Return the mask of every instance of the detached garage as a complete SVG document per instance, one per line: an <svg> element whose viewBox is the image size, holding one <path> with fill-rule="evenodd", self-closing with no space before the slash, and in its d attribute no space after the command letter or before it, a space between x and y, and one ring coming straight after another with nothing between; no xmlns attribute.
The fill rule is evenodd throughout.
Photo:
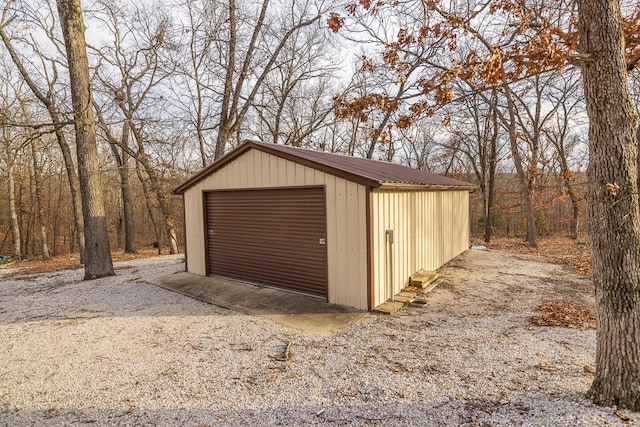
<svg viewBox="0 0 640 427"><path fill-rule="evenodd" d="M186 267L188 272L200 275L218 275L317 296L329 302L369 310L386 301L408 284L410 276L420 269L435 270L469 247L469 191L474 187L468 183L390 163L278 145L248 141L175 189L175 193L183 196L185 213Z"/></svg>

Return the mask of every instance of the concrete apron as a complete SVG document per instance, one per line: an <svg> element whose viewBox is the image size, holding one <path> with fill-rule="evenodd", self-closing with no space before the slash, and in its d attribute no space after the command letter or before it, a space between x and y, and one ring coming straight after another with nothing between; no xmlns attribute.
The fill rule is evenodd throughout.
<svg viewBox="0 0 640 427"><path fill-rule="evenodd" d="M328 335L346 330L350 326L368 315L368 313L353 308L324 302L317 298L219 277L207 277L183 272L147 281L156 286L225 308L260 317L285 326L321 335Z"/></svg>

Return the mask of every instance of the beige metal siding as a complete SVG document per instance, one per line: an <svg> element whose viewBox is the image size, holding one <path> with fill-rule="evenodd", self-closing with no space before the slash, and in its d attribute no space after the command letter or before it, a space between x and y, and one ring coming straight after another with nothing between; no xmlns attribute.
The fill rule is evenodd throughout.
<svg viewBox="0 0 640 427"><path fill-rule="evenodd" d="M328 301L367 310L366 202L365 197L366 190L364 186L346 180L258 150L250 150L187 190L184 195L185 207L187 258L187 270L193 274L206 275L205 250L203 192L210 190L251 188L266 188L312 186L321 185L325 187L326 201L328 276Z"/></svg>
<svg viewBox="0 0 640 427"><path fill-rule="evenodd" d="M374 305L381 304L391 297L391 272L390 263L393 262L393 289L394 295L407 285L411 274L420 269L435 270L468 248L470 227L469 218L469 194L467 190L461 191L387 191L381 190L372 192L373 202L373 239L374 257L373 261L374 291ZM393 230L394 234L393 250L390 255L386 235L386 230Z"/></svg>

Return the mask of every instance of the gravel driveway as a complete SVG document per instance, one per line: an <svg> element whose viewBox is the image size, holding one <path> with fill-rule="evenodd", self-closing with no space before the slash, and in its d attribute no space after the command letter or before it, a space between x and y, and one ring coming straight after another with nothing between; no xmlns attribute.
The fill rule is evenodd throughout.
<svg viewBox="0 0 640 427"><path fill-rule="evenodd" d="M595 331L531 326L527 321L540 301L592 301L590 282L542 259L494 251L468 251L441 270L443 284L429 294L427 308L408 308L393 316L371 315L343 333L321 337L280 326L265 320L212 306L146 283L145 280L185 269L181 256L169 256L117 264L118 276L83 283L81 270L2 278L10 269L0 269L0 425L165 425L190 426L239 425L589 425L640 425L640 414L633 414L626 424L614 414L614 408L597 408L583 398L593 377L584 367L594 365Z"/></svg>

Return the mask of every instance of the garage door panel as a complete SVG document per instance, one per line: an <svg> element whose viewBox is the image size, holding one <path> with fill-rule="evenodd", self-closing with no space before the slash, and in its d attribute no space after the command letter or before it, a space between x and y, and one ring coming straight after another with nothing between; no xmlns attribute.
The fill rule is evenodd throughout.
<svg viewBox="0 0 640 427"><path fill-rule="evenodd" d="M316 235L310 236L303 236L292 234L284 234L275 232L273 233L265 233L259 237L253 238L240 236L227 233L219 233L214 237L218 244L222 245L229 244L223 241L226 240L236 239L237 243L231 243L231 247L236 247L240 244L252 247L260 247L264 249L274 249L278 254L282 251L291 251L295 248L307 249L317 254L316 248L311 247L319 244L319 239ZM286 245L289 247L274 247Z"/></svg>
<svg viewBox="0 0 640 427"><path fill-rule="evenodd" d="M219 265L219 268L224 268L229 265L236 265L240 268L245 269L272 270L284 270L283 274L289 270L293 270L294 274L301 270L306 270L317 271L317 275L323 275L322 271L318 271L323 265L323 263L310 258L298 258L294 260L270 257L266 258L265 256L264 260L272 265L260 263L257 267L252 267L241 257L226 256L217 258L218 263L224 263L224 265ZM302 261L304 268L299 267ZM257 252L255 255L258 256ZM275 264L275 266L270 266Z"/></svg>
<svg viewBox="0 0 640 427"><path fill-rule="evenodd" d="M296 287L291 287L277 286L279 287L292 290L298 290L308 292L305 287L311 286L317 281L322 279L323 276L318 274L316 275L308 273L303 277L300 276L300 272L291 272L288 274L283 274L282 270L270 269L244 269L240 272L231 265L227 265L226 268L222 268L219 274L226 276L233 277L237 279L246 280L258 283L254 280L256 274L264 275L268 277L277 275L278 279L296 283Z"/></svg>
<svg viewBox="0 0 640 427"><path fill-rule="evenodd" d="M216 260L220 262L238 262L246 264L245 260L257 257L260 257L260 262L256 264L263 268L267 268L262 264L267 263L277 263L278 266L287 267L308 268L312 266L323 266L324 264L323 260L319 260L310 252L298 252L295 257L289 257L277 256L273 254L267 254L263 251L246 251L244 255L240 255L234 254L235 248L227 246L223 246L219 248L220 252L229 252L229 254L218 254Z"/></svg>
<svg viewBox="0 0 640 427"><path fill-rule="evenodd" d="M264 261L279 262L284 262L287 258L280 255L280 253L275 254L269 253L272 247L272 246L265 243L250 250L245 250L246 257L260 256ZM306 263L316 263L324 266L324 259L318 259L316 253L306 247L299 246L299 247L292 246L291 249L296 249L295 258L298 262L302 260ZM223 245L217 245L216 250L222 252L229 252L229 254L217 254L217 260L235 258L239 257L235 253L237 250L237 246Z"/></svg>
<svg viewBox="0 0 640 427"><path fill-rule="evenodd" d="M326 239L326 214L324 188L310 187L311 188L238 190L207 193L206 199L208 232L207 240L209 269L210 273L322 296L327 296L327 266L326 245L320 241Z"/></svg>

